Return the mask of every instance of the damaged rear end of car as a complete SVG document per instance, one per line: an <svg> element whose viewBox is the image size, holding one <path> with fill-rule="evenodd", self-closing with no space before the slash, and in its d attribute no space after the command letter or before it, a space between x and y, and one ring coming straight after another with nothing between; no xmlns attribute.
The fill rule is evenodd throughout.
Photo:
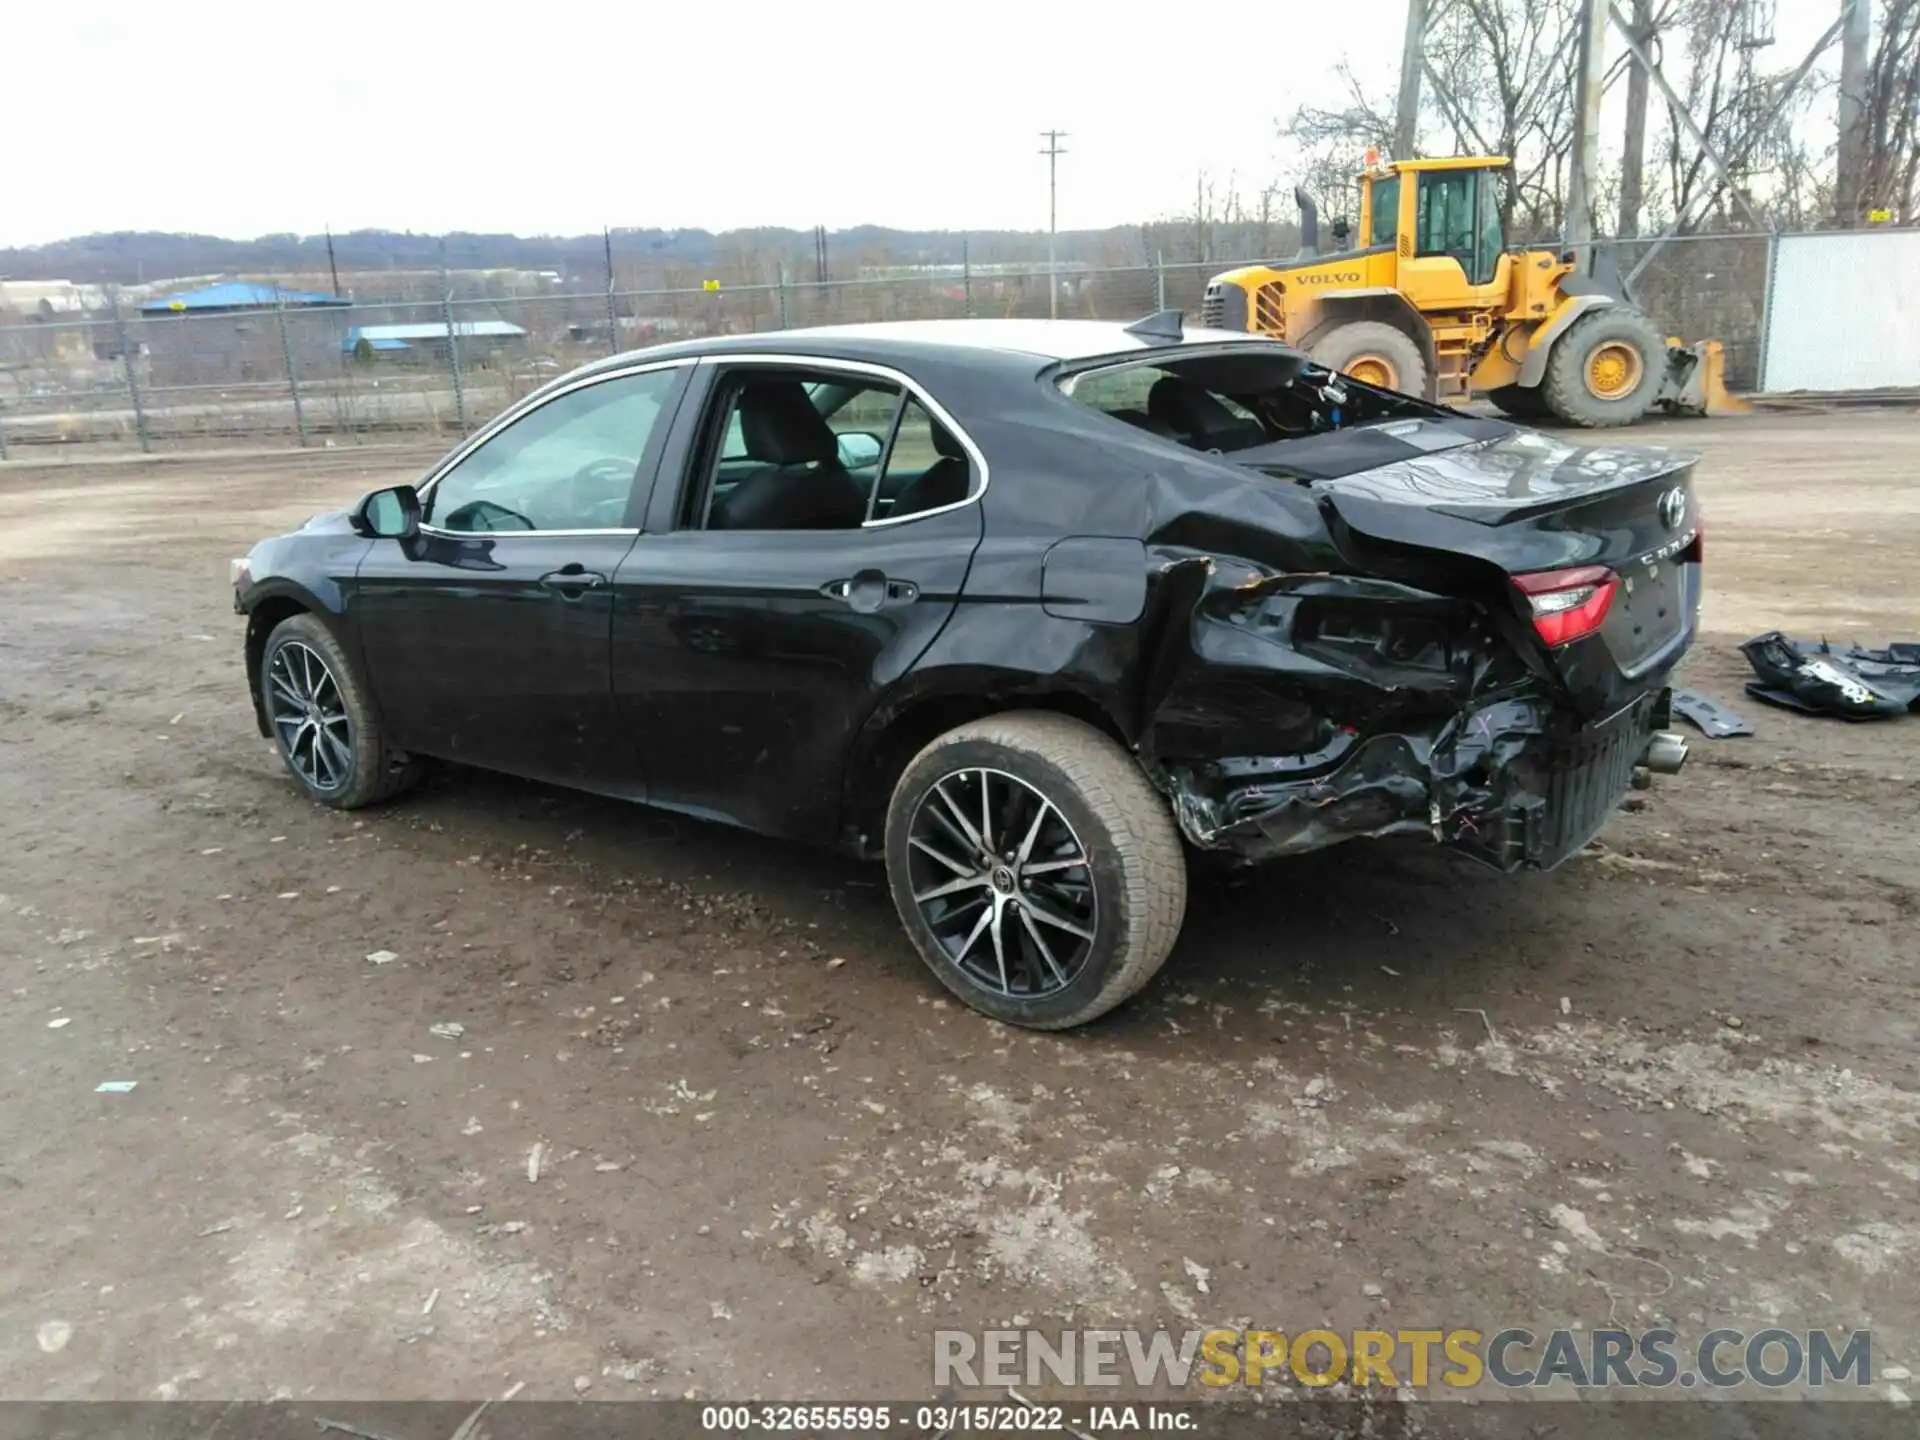
<svg viewBox="0 0 1920 1440"><path fill-rule="evenodd" d="M1257 521L1256 491L1223 480L1209 492L1192 472L1167 490L1168 508L1149 549L1156 570L1138 749L1191 845L1255 863L1355 839L1421 835L1501 871L1552 869L1588 843L1618 807L1640 770L1677 771L1686 743L1669 731L1670 675L1693 638L1700 592L1701 543L1689 456L1642 446L1587 447L1364 388L1303 363L1281 411L1270 382L1234 393L1234 365L1201 359L1187 374L1238 418L1238 443L1225 426L1203 436L1208 464L1312 505L1322 532L1308 569L1291 543L1269 544Z"/></svg>

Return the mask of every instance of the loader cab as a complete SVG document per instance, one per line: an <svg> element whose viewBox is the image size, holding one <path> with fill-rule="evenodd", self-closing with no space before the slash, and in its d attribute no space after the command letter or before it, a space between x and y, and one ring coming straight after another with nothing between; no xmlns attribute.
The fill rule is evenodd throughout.
<svg viewBox="0 0 1920 1440"><path fill-rule="evenodd" d="M1507 289L1502 193L1511 162L1501 157L1463 157L1377 164L1370 155L1368 168L1359 178L1361 197L1360 231L1367 246L1394 246L1398 259L1398 286L1420 310L1467 308L1497 303Z"/></svg>

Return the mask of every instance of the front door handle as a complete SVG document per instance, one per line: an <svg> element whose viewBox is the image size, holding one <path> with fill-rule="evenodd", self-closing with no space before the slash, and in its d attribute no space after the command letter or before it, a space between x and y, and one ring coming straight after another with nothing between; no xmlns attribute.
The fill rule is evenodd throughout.
<svg viewBox="0 0 1920 1440"><path fill-rule="evenodd" d="M587 591L607 583L607 576L601 573L589 571L577 563L572 563L540 577L540 584L545 588L555 592L565 599L577 599Z"/></svg>
<svg viewBox="0 0 1920 1440"><path fill-rule="evenodd" d="M818 588L823 596L840 601L860 613L870 613L886 606L910 603L919 597L918 586L911 581L890 579L881 570L863 570L852 577L827 582Z"/></svg>

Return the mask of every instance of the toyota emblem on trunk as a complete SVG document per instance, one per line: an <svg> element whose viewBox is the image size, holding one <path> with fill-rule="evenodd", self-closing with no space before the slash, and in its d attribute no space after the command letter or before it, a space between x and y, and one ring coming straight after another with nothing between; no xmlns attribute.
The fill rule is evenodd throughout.
<svg viewBox="0 0 1920 1440"><path fill-rule="evenodd" d="M1664 492L1660 497L1658 504L1658 512L1660 520L1669 529L1678 529L1686 518L1687 504L1686 491L1681 487L1674 487Z"/></svg>

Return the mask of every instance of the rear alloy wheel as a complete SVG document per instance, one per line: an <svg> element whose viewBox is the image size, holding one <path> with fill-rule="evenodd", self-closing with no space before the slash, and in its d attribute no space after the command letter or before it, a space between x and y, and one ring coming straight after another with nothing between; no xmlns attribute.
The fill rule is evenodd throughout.
<svg viewBox="0 0 1920 1440"><path fill-rule="evenodd" d="M325 625L308 613L285 619L267 638L260 665L261 704L273 739L290 774L310 797L335 808L354 809L386 799L404 789L415 778L416 764L385 746L377 717L347 655Z"/></svg>
<svg viewBox="0 0 1920 1440"><path fill-rule="evenodd" d="M1540 392L1552 414L1570 423L1591 429L1633 424L1650 411L1658 395L1664 372L1666 348L1659 330L1645 314L1627 305L1610 305L1587 313L1553 344Z"/></svg>
<svg viewBox="0 0 1920 1440"><path fill-rule="evenodd" d="M1128 754L1104 734L1073 718L1045 712L1016 712L963 725L931 743L905 768L889 807L885 845L890 885L901 918L925 964L969 1006L996 1019L1036 1029L1062 1029L1085 1023L1130 998L1158 970L1178 935L1186 897L1185 859L1169 807Z"/></svg>
<svg viewBox="0 0 1920 1440"><path fill-rule="evenodd" d="M1311 355L1316 362L1370 385L1415 396L1425 396L1427 385L1426 366L1419 347L1404 332L1382 322L1355 322L1339 326L1311 345Z"/></svg>

